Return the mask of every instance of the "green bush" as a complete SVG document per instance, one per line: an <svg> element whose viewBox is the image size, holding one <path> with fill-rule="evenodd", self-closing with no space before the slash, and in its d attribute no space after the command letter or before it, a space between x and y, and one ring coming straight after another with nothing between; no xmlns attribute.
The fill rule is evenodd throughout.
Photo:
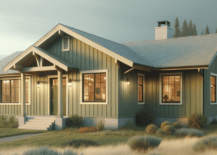
<svg viewBox="0 0 217 155"><path fill-rule="evenodd" d="M177 129L176 131L176 135L180 136L178 137L183 137L187 136L192 137L202 137L204 135L203 132L197 129L187 128L183 128L181 129Z"/></svg>
<svg viewBox="0 0 217 155"><path fill-rule="evenodd" d="M170 125L172 124L168 121L164 121L161 125L161 127L162 131L164 127L168 125Z"/></svg>
<svg viewBox="0 0 217 155"><path fill-rule="evenodd" d="M217 119L214 117L210 123L211 124L216 125L217 123Z"/></svg>
<svg viewBox="0 0 217 155"><path fill-rule="evenodd" d="M136 114L135 118L135 122L137 126L142 126L144 127L150 124L154 123L155 119L154 112L149 109L145 108L144 108Z"/></svg>
<svg viewBox="0 0 217 155"><path fill-rule="evenodd" d="M16 116L10 116L8 122L8 126L6 127L11 128L17 128L18 126L18 122L15 117Z"/></svg>
<svg viewBox="0 0 217 155"><path fill-rule="evenodd" d="M96 126L97 131L102 131L104 129L105 121L101 120L98 122L97 123L97 128Z"/></svg>
<svg viewBox="0 0 217 155"><path fill-rule="evenodd" d="M81 116L75 115L73 115L69 117L66 119L66 127L78 127L78 128L82 126L83 117Z"/></svg>
<svg viewBox="0 0 217 155"><path fill-rule="evenodd" d="M144 151L145 153L148 149L152 149L155 148L159 146L161 142L161 139L156 137L150 136L135 136L131 138L130 138L127 143L130 148L134 150L140 151Z"/></svg>
<svg viewBox="0 0 217 155"><path fill-rule="evenodd" d="M146 132L149 134L153 134L157 131L158 127L156 125L152 124L148 125L146 128Z"/></svg>
<svg viewBox="0 0 217 155"><path fill-rule="evenodd" d="M171 125L168 125L164 126L163 130L165 134L170 135L174 134L175 132L175 130L173 126Z"/></svg>
<svg viewBox="0 0 217 155"><path fill-rule="evenodd" d="M207 127L207 123L208 119L207 121L207 116L200 114L195 114L191 116L188 118L188 125L190 128L194 128L198 129L205 128Z"/></svg>
<svg viewBox="0 0 217 155"><path fill-rule="evenodd" d="M76 148L83 147L95 146L99 146L100 145L96 142L89 140L77 139L79 140L73 140L66 142L62 143L61 146L61 147L65 148L63 147L72 147Z"/></svg>
<svg viewBox="0 0 217 155"><path fill-rule="evenodd" d="M8 125L7 117L2 115L0 117L0 128L6 128Z"/></svg>
<svg viewBox="0 0 217 155"><path fill-rule="evenodd" d="M160 135L161 135L165 134L163 130L159 128L156 132L155 134Z"/></svg>
<svg viewBox="0 0 217 155"><path fill-rule="evenodd" d="M217 150L217 136L208 136L210 137L206 137L199 140L193 145L193 150L197 152L203 152L207 150L212 150L210 149L215 150Z"/></svg>
<svg viewBox="0 0 217 155"><path fill-rule="evenodd" d="M183 127L182 126L179 122L173 122L173 124L172 124L175 129L179 129Z"/></svg>

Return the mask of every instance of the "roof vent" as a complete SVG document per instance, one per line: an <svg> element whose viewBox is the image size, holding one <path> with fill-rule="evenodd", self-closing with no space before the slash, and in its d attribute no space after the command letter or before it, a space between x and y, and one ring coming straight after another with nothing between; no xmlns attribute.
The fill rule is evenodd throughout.
<svg viewBox="0 0 217 155"><path fill-rule="evenodd" d="M158 21L158 27L155 27L155 40L157 40L168 39L173 38L173 31L171 27L170 26L170 22L166 20L164 21Z"/></svg>

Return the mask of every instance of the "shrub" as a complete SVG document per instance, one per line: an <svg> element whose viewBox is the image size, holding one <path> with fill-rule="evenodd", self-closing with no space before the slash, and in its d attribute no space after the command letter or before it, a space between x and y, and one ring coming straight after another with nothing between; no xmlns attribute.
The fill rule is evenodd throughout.
<svg viewBox="0 0 217 155"><path fill-rule="evenodd" d="M81 127L82 126L82 122L83 118L82 116L74 115L71 116L66 119L66 127Z"/></svg>
<svg viewBox="0 0 217 155"><path fill-rule="evenodd" d="M164 126L163 130L165 134L166 133L167 135L171 135L175 133L175 130L173 126L171 125L166 125L168 126Z"/></svg>
<svg viewBox="0 0 217 155"><path fill-rule="evenodd" d="M61 154L54 150L50 149L46 147L42 147L40 148L29 150L23 153L23 155L61 155Z"/></svg>
<svg viewBox="0 0 217 155"><path fill-rule="evenodd" d="M18 126L18 122L15 117L16 116L11 116L9 117L8 126L6 127L13 128L17 128Z"/></svg>
<svg viewBox="0 0 217 155"><path fill-rule="evenodd" d="M154 112L149 109L145 108L142 109L142 110L137 113L135 118L135 122L137 126L146 126L150 124L154 123L155 119Z"/></svg>
<svg viewBox="0 0 217 155"><path fill-rule="evenodd" d="M168 125L170 125L172 124L168 121L164 121L161 125L161 127L162 131L164 127Z"/></svg>
<svg viewBox="0 0 217 155"><path fill-rule="evenodd" d="M183 127L182 126L179 122L175 122L172 124L175 129L179 129Z"/></svg>
<svg viewBox="0 0 217 155"><path fill-rule="evenodd" d="M97 128L96 126L97 131L102 131L104 129L105 121L99 120L101 121L97 122Z"/></svg>
<svg viewBox="0 0 217 155"><path fill-rule="evenodd" d="M207 116L200 114L195 114L191 116L188 118L188 125L189 127L199 129L207 127Z"/></svg>
<svg viewBox="0 0 217 155"><path fill-rule="evenodd" d="M214 117L210 123L211 124L216 125L217 123L217 119Z"/></svg>
<svg viewBox="0 0 217 155"><path fill-rule="evenodd" d="M99 144L97 142L89 140L85 140L80 139L76 140L72 140L61 144L61 147L64 147L62 148L67 147L72 147L76 148L83 147L95 146L99 146Z"/></svg>
<svg viewBox="0 0 217 155"><path fill-rule="evenodd" d="M159 128L156 132L157 135L163 135L164 133L164 131L163 130Z"/></svg>
<svg viewBox="0 0 217 155"><path fill-rule="evenodd" d="M157 131L158 127L156 125L152 124L148 125L146 128L146 132L149 134L153 134Z"/></svg>
<svg viewBox="0 0 217 155"><path fill-rule="evenodd" d="M83 127L79 129L80 134L81 133L92 132L96 132L97 131L96 127L92 126L90 127Z"/></svg>
<svg viewBox="0 0 217 155"><path fill-rule="evenodd" d="M6 116L1 115L0 118L0 128L6 128L8 126L8 122Z"/></svg>
<svg viewBox="0 0 217 155"><path fill-rule="evenodd" d="M193 150L197 152L201 152L212 149L215 150L217 150L217 136L208 136L210 137L206 137L199 140L193 145Z"/></svg>
<svg viewBox="0 0 217 155"><path fill-rule="evenodd" d="M129 138L127 143L130 148L134 150L142 151L146 152L148 149L152 149L158 147L160 145L161 141L161 139L156 137L150 136L135 136L131 138Z"/></svg>
<svg viewBox="0 0 217 155"><path fill-rule="evenodd" d="M180 137L186 137L184 136L195 137L202 137L204 135L203 132L197 129L185 128L181 128L183 129L177 129L176 134L177 135Z"/></svg>

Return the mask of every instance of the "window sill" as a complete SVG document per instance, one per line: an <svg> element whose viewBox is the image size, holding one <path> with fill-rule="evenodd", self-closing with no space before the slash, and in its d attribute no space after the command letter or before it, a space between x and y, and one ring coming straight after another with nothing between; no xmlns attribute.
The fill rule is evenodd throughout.
<svg viewBox="0 0 217 155"><path fill-rule="evenodd" d="M80 104L109 104L106 102L80 102Z"/></svg>
<svg viewBox="0 0 217 155"><path fill-rule="evenodd" d="M0 103L0 105L21 105L21 103ZM30 105L30 103L26 103L25 105Z"/></svg>
<svg viewBox="0 0 217 155"><path fill-rule="evenodd" d="M213 105L217 105L217 102L213 102L212 104L212 102L209 104Z"/></svg>
<svg viewBox="0 0 217 155"><path fill-rule="evenodd" d="M138 102L139 106L140 105L146 104L143 102Z"/></svg>
<svg viewBox="0 0 217 155"><path fill-rule="evenodd" d="M182 103L161 103L158 105L182 105Z"/></svg>

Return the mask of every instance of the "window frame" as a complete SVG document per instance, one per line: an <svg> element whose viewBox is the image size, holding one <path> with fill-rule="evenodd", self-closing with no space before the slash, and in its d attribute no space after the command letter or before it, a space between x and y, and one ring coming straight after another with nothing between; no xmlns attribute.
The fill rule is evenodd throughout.
<svg viewBox="0 0 217 155"><path fill-rule="evenodd" d="M18 104L17 102L7 102L9 103L5 102L0 102L0 105L21 105L21 77L12 77L10 78L0 78L0 81L7 80L19 80L19 100ZM29 91L29 95L28 99L29 97L29 102L24 104L26 105L30 105L31 103L32 90L30 89L32 88L31 83L32 79L31 76L27 76L26 79L29 79L29 88L28 86ZM2 92L2 87L1 89L1 94Z"/></svg>
<svg viewBox="0 0 217 155"><path fill-rule="evenodd" d="M137 83L138 87L138 104L141 105L145 104L145 74L139 73L138 74L138 85ZM139 100L139 77L143 77L143 82L142 80L143 84L143 90L142 88L143 92L143 100L141 103Z"/></svg>
<svg viewBox="0 0 217 155"><path fill-rule="evenodd" d="M215 83L216 81L217 83L217 74L213 73L210 73L210 104L212 105L216 105L217 103L217 92L216 93L216 97L215 102L212 102L211 99L211 94L212 96L211 89L211 77L214 76L215 76L215 81L216 79ZM217 88L215 89L217 90Z"/></svg>
<svg viewBox="0 0 217 155"><path fill-rule="evenodd" d="M69 51L70 51L70 36L66 36L62 37L62 52ZM68 40L68 48L66 49L64 49L64 39L67 38Z"/></svg>
<svg viewBox="0 0 217 155"><path fill-rule="evenodd" d="M103 69L105 70L97 70L81 71L80 74L80 80L81 78L80 85L80 104L108 104L108 99L109 101L108 96L108 92L109 94L108 89L109 91L108 86L109 77L108 79L109 75L108 77L108 69ZM84 89L83 82L83 74L93 74L97 73L95 74L100 73L105 73L106 75L106 101L104 102L98 101L100 102L96 101L83 101L83 87ZM95 83L94 84L95 86Z"/></svg>
<svg viewBox="0 0 217 155"><path fill-rule="evenodd" d="M183 104L182 101L183 88L182 85L183 85L182 80L182 72L172 72L170 73L160 73L159 76L159 90L160 88L159 93L159 105L181 105ZM181 91L180 92L180 101L178 104L177 102L165 103L162 101L162 94L163 90L161 89L163 89L162 84L162 76L180 76L180 87Z"/></svg>

